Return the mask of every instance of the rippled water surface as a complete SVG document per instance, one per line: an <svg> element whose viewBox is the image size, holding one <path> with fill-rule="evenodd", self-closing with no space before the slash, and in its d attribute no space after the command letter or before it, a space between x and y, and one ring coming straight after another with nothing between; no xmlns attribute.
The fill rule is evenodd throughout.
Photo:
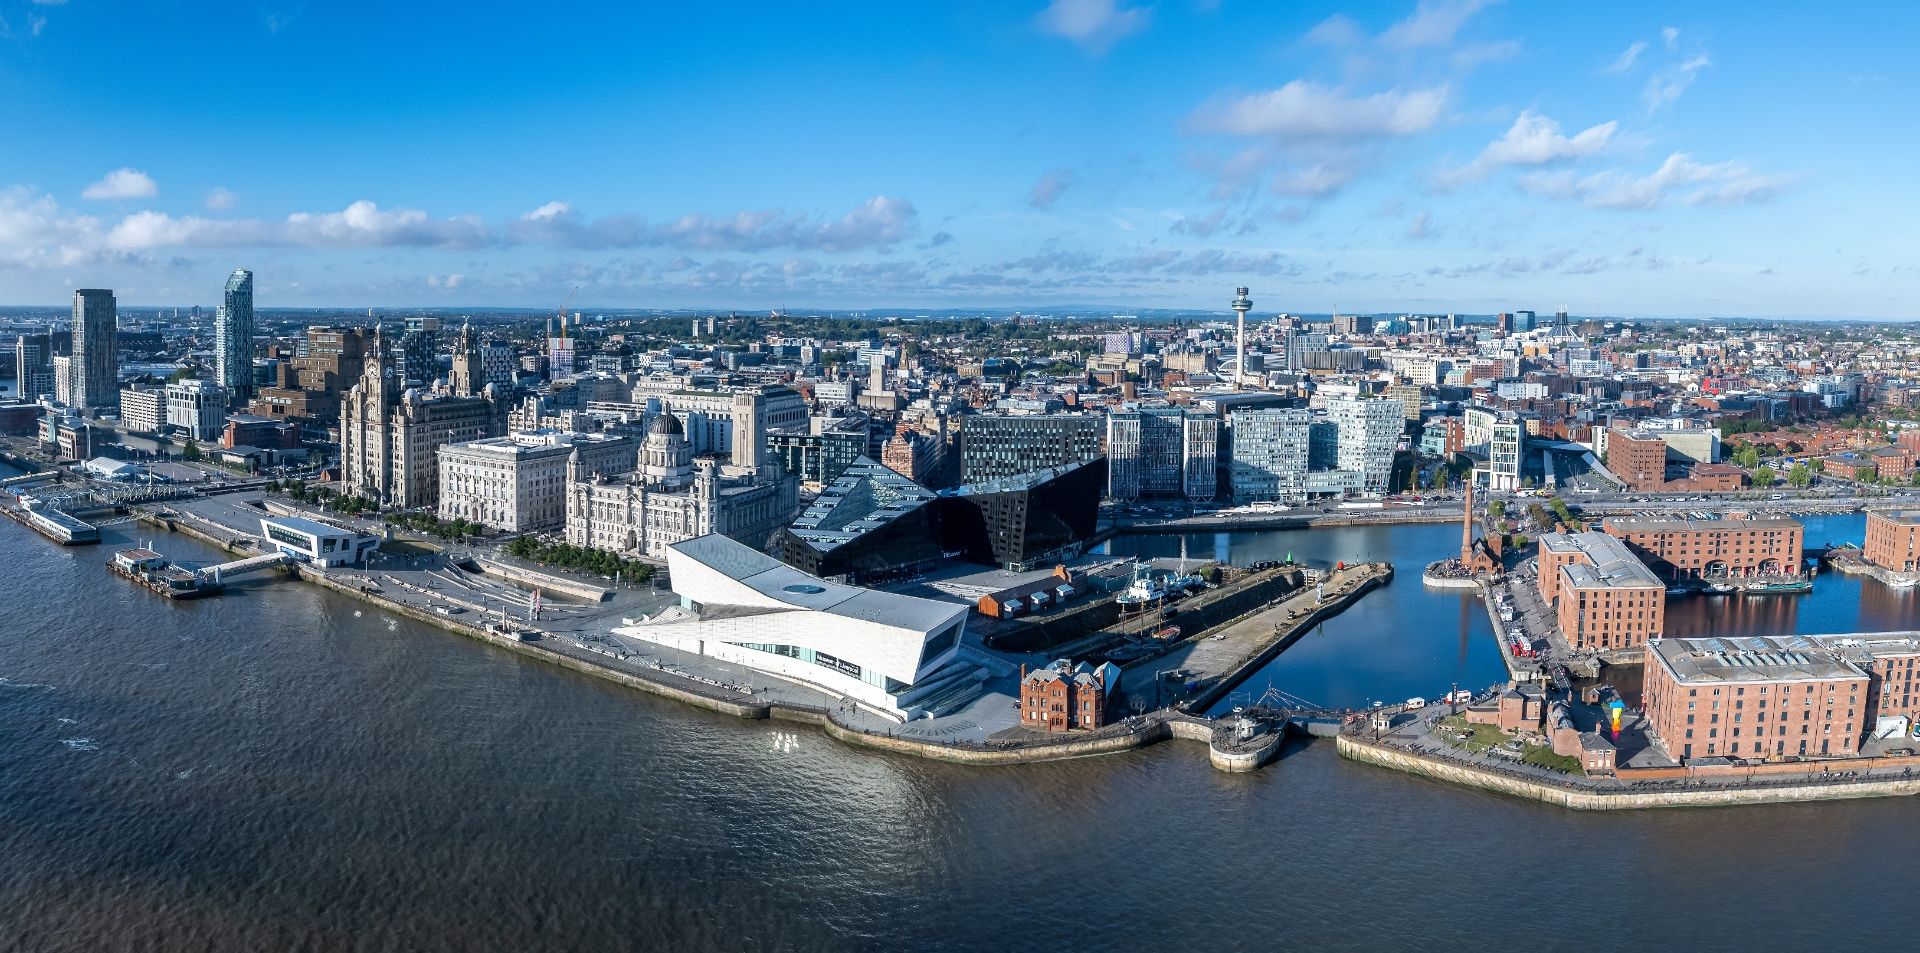
<svg viewBox="0 0 1920 953"><path fill-rule="evenodd" d="M971 769L842 747L811 728L727 719L564 672L286 581L259 581L201 603L170 603L109 576L100 564L131 530L116 526L104 547L66 550L0 522L0 565L9 581L0 663L0 950L1319 950L1664 948L1802 950L1844 935L1848 949L1912 949L1911 918L1899 914L1906 882L1885 880L1878 860L1920 850L1920 802L1891 801L1613 815L1576 814L1341 762L1326 744L1296 746L1266 771L1233 777L1209 769L1200 747L1182 741L1127 755L1023 768ZM1231 553L1404 560L1401 579L1282 658L1265 678L1334 703L1498 676L1483 612L1451 595L1422 593L1415 570L1452 532L1399 529L1221 539ZM179 558L212 560L213 551L166 535L159 546ZM1860 618L1907 611L1854 598Z"/></svg>

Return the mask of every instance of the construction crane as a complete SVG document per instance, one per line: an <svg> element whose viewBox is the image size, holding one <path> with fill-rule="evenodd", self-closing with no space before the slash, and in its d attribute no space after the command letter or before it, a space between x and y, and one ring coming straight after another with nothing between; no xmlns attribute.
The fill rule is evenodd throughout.
<svg viewBox="0 0 1920 953"><path fill-rule="evenodd" d="M579 290L579 285L574 285L567 295L557 312L557 318L560 337L566 337L567 310Z"/></svg>

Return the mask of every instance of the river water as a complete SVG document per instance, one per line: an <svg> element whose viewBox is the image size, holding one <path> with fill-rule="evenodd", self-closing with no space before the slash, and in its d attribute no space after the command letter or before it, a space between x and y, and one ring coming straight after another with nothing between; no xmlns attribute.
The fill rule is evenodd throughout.
<svg viewBox="0 0 1920 953"><path fill-rule="evenodd" d="M105 547L64 550L0 521L0 564L10 579L0 646L0 950L75 950L1307 950L1670 948L1804 950L1845 935L1849 949L1911 949L1911 927L1901 890L1872 859L1920 851L1919 804L1902 800L1607 815L1572 813L1344 762L1325 744L1299 744L1258 774L1222 775L1192 743L1060 764L978 770L841 746L813 729L724 718L552 668L286 580L251 581L214 600L172 604L108 575L100 563L135 531L112 526ZM1219 541L1229 552L1320 559L1395 558L1403 574L1258 677L1331 702L1497 678L1483 614L1419 587L1417 570L1451 535L1431 528L1271 534ZM217 553L177 536L158 543L174 557L212 561ZM1806 628L1816 593L1795 618Z"/></svg>

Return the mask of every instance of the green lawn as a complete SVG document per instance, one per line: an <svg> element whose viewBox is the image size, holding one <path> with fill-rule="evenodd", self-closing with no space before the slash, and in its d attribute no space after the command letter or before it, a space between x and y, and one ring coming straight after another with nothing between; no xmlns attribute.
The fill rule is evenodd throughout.
<svg viewBox="0 0 1920 953"><path fill-rule="evenodd" d="M389 540L382 543L378 549L383 553L402 556L423 556L433 554L440 551L431 545L421 542L401 540Z"/></svg>
<svg viewBox="0 0 1920 953"><path fill-rule="evenodd" d="M1454 715L1441 720L1438 727L1442 730L1441 736L1449 745L1474 753L1481 753L1490 748L1502 746L1512 738L1493 725L1467 723L1464 716ZM1577 758L1557 755L1548 746L1528 745L1520 753L1520 761L1563 773L1578 773L1581 769ZM1463 740L1456 736L1462 730L1471 731L1471 737Z"/></svg>

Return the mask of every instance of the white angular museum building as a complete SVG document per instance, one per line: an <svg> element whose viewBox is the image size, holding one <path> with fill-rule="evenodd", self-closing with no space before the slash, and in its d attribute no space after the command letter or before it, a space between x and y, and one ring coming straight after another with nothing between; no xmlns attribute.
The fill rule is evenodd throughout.
<svg viewBox="0 0 1920 953"><path fill-rule="evenodd" d="M742 665L854 701L872 711L902 720L927 712L949 684L961 691L983 675L976 660L962 657L962 640L969 606L832 583L803 572L724 536L706 535L667 546L668 571L681 604L615 629L616 634Z"/></svg>

